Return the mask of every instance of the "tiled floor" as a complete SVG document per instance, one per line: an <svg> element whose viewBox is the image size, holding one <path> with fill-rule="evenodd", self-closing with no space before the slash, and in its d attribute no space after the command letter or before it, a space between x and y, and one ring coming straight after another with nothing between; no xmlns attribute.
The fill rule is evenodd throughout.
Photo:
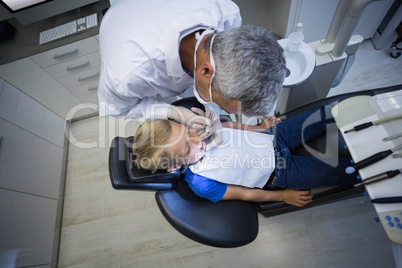
<svg viewBox="0 0 402 268"><path fill-rule="evenodd" d="M163 217L157 206L152 192L128 191L117 191L112 189L109 179L108 168L108 146L114 136L131 136L138 125L135 121L124 122L109 118L95 117L72 123L69 149L62 231L59 261L59 267L304 267L395 267L391 245L380 223L375 222L376 213L368 199L364 196L274 217L266 218L259 216L260 228L258 238L247 246L231 249L222 249L201 245L186 238L173 229ZM359 50L353 67L341 85L330 91L332 95L355 90L398 84L402 84L401 68L402 58L392 59L383 50L375 51L370 41L365 41Z"/></svg>
<svg viewBox="0 0 402 268"><path fill-rule="evenodd" d="M402 57L396 58L397 59L390 57L388 50L392 42L396 40L397 35L395 33L388 45L380 50L375 50L371 40L365 40L360 46L356 54L355 61L351 68L340 85L330 90L329 96L337 95L353 91L378 88L395 85L402 84Z"/></svg>

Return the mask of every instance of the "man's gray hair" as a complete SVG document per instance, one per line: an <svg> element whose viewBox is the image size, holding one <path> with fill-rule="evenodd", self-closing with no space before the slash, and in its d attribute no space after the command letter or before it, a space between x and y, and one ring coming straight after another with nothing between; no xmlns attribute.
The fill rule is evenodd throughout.
<svg viewBox="0 0 402 268"><path fill-rule="evenodd" d="M212 88L220 93L224 101L228 101L232 98L240 101L242 113L249 116L266 116L272 109L281 89L285 77L286 67L286 63L282 48L271 34L263 28L256 26L244 26L224 31L216 34L212 46L212 52L216 67L215 77L212 82ZM204 48L208 55L212 34L206 41Z"/></svg>

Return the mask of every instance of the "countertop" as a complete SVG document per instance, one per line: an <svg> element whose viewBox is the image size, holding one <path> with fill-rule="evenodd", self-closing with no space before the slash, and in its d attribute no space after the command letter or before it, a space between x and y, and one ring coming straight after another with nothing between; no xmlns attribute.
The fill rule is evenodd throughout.
<svg viewBox="0 0 402 268"><path fill-rule="evenodd" d="M102 11L110 7L110 4L108 0L99 0L98 2L67 12L63 14L28 25L23 25L13 18L7 21L16 29L12 37L5 40L0 40L0 64L4 64L10 62L61 46L98 34L101 21L103 17ZM43 31L94 13L98 13L98 26L79 33L50 42L44 45L39 45L39 33Z"/></svg>

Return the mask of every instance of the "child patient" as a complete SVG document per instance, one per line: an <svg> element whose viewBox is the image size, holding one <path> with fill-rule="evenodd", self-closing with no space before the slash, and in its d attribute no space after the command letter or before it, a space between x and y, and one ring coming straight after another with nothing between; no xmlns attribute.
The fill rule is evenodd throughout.
<svg viewBox="0 0 402 268"><path fill-rule="evenodd" d="M328 117L324 108L294 117L266 129L266 124L262 127L254 127L252 131L218 127L212 142L201 140L195 130L169 120L157 119L146 121L138 129L134 138L133 150L136 164L144 169L154 171L160 169L171 171L186 166L184 179L196 195L214 202L233 199L258 202L271 201L283 201L289 204L301 207L311 202L313 196L309 190L299 190L336 185L357 183L354 175L331 175L345 169L350 163L351 158L338 158L334 159L310 156L297 156L292 153L300 146L326 133ZM213 124L220 124L219 119L215 115Z"/></svg>

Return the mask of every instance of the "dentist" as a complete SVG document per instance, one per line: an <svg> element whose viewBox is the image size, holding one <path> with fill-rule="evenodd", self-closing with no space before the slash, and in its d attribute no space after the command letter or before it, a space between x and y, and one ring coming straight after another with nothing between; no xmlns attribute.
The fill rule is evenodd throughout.
<svg viewBox="0 0 402 268"><path fill-rule="evenodd" d="M160 118L170 118L197 129L203 129L212 123L209 114L196 113L182 107L175 107L169 104L176 100L177 96L194 96L213 113L223 114L232 113L241 113L251 116L268 114L272 109L282 85L286 68L282 49L270 33L262 28L254 26L241 26L241 18L239 9L236 4L229 0L149 0L145 1L135 0L119 0L108 10L103 19L100 30L101 73L98 91L99 107L99 115L141 119Z"/></svg>

